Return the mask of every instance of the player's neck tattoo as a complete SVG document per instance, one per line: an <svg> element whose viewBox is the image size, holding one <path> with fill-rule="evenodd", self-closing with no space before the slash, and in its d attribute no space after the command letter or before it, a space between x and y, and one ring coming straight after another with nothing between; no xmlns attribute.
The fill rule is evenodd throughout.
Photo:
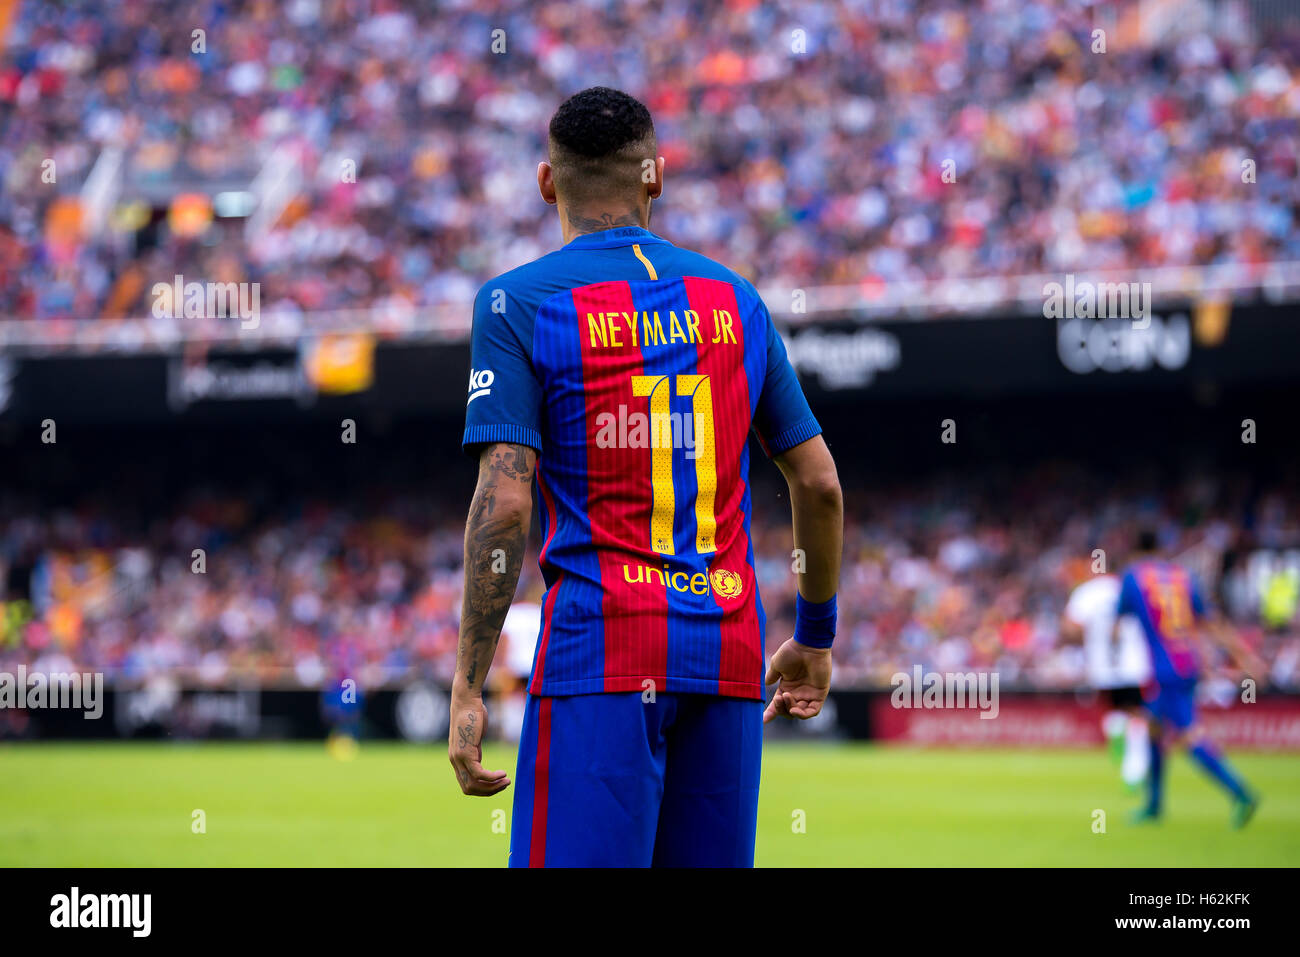
<svg viewBox="0 0 1300 957"><path fill-rule="evenodd" d="M639 212L634 210L621 214L606 212L597 217L585 216L570 208L567 212L567 219L575 234L582 234L596 232L623 226L641 226L641 220Z"/></svg>

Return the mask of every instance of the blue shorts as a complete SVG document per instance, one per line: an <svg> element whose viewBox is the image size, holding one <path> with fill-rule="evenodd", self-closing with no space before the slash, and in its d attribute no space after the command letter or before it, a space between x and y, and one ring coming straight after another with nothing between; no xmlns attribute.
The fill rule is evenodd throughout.
<svg viewBox="0 0 1300 957"><path fill-rule="evenodd" d="M704 866L752 867L760 777L763 701L686 693L658 693L653 703L643 702L639 692L550 697L528 696L516 775L509 866L699 867Z"/></svg>
<svg viewBox="0 0 1300 957"><path fill-rule="evenodd" d="M1145 707L1162 724L1180 731L1190 728L1196 719L1195 698L1195 681L1179 682L1155 685L1148 689L1144 689Z"/></svg>

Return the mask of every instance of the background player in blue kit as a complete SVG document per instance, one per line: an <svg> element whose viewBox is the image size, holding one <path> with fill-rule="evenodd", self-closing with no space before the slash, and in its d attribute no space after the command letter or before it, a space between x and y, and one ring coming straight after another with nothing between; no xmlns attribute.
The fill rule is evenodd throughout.
<svg viewBox="0 0 1300 957"><path fill-rule="evenodd" d="M1252 657L1207 606L1196 582L1185 568L1157 558L1155 534L1145 529L1138 537L1138 556L1122 577L1117 615L1132 615L1138 619L1148 642L1152 665L1152 681L1143 689L1147 709L1152 716L1147 803L1134 818L1139 822L1159 819L1162 808L1165 755L1169 746L1185 746L1191 758L1232 796L1232 822L1237 828L1245 825L1255 812L1259 800L1236 775L1196 721L1195 691L1202 665L1197 643L1203 631L1232 651L1240 665L1254 671Z"/></svg>

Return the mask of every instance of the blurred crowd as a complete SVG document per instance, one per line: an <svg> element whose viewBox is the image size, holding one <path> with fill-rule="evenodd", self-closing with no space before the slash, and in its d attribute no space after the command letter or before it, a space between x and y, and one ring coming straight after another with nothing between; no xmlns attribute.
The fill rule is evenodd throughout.
<svg viewBox="0 0 1300 957"><path fill-rule="evenodd" d="M466 303L481 281L560 245L559 225L533 185L549 115L566 95L593 84L616 85L644 99L655 117L669 178L652 227L775 288L860 283L866 292L894 281L1172 265L1300 260L1300 41L1293 32L1250 24L1244 4L1174 0L1153 4L1052 0L901 0L527 3L517 0L406 4L390 0L86 0L73 4L27 0L0 20L0 317L49 320L148 316L151 286L179 274L204 281L260 282L262 309L277 314ZM277 153L292 158L272 221L247 227L249 187ZM121 186L107 208L88 208L81 185L104 156L106 181Z"/></svg>
<svg viewBox="0 0 1300 957"><path fill-rule="evenodd" d="M366 688L424 678L447 682L454 671L460 601L464 499L423 491L352 488L346 496L252 503L245 497L194 490L170 507L153 507L143 526L102 505L37 512L11 497L0 510L0 668L11 673L20 663L43 671L100 670L128 685L162 675L200 687L249 680L272 686L313 686L349 674ZM1251 647L1270 665L1273 685L1300 691L1300 503L1294 484L1260 489L1244 481L1189 478L1176 484L1043 465L1013 474L996 470L849 490L836 657L837 685L885 687L896 672L996 670L1004 688L1077 688L1085 683L1081 649L1061 640L1061 614L1072 586L1096 572L1121 570L1138 526L1158 528L1163 551L1190 566ZM791 633L795 582L787 506L771 487L756 490L754 539L761 594L769 616L768 653ZM509 681L512 663L532 653L509 643L535 641L535 629L512 627L499 651L493 681ZM543 593L532 542L516 598L517 603L538 603Z"/></svg>

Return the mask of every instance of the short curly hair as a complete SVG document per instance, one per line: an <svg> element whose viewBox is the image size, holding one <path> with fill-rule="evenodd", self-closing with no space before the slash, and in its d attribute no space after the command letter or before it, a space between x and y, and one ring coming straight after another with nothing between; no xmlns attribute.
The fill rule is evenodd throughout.
<svg viewBox="0 0 1300 957"><path fill-rule="evenodd" d="M641 173L645 159L653 160L658 149L651 113L641 102L619 90L598 86L574 94L560 105L549 123L549 151L556 191L570 199L608 198L638 190L642 183Z"/></svg>

